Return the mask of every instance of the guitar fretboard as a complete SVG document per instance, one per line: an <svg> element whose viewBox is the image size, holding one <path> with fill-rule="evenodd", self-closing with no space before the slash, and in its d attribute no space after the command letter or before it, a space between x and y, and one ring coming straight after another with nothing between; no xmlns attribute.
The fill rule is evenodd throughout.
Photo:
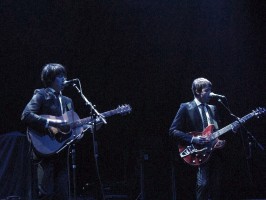
<svg viewBox="0 0 266 200"><path fill-rule="evenodd" d="M209 139L212 140L216 139L217 138L225 133L229 131L240 122L236 121L232 123L217 131L212 134ZM255 116L255 114L254 113L250 113L246 115L240 119L238 120L242 123L244 123L248 120Z"/></svg>
<svg viewBox="0 0 266 200"><path fill-rule="evenodd" d="M75 128L85 125L83 124L87 124L93 121L93 118L92 117L88 117L86 118L80 119L76 121L71 123L70 126L71 128ZM118 109L114 109L114 110L107 111L103 113L101 113L102 116L106 118L107 117L113 116L114 115L120 113L119 111L118 113ZM121 113L123 113L122 111Z"/></svg>

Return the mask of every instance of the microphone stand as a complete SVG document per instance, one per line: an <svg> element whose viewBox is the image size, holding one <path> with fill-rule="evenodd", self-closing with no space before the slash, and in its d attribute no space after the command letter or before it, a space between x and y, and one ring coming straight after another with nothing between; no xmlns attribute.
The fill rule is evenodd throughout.
<svg viewBox="0 0 266 200"><path fill-rule="evenodd" d="M73 138L69 141L61 148L56 152L57 154L61 152L61 151L67 147L69 147L71 151L69 151L71 155L72 169L73 185L73 199L76 200L76 153L75 144L76 140L80 137L82 133L81 133L77 135L75 134L73 134ZM71 192L70 193L71 189L70 191L71 186L70 185L70 180L69 183L69 200L71 200L70 196Z"/></svg>
<svg viewBox="0 0 266 200"><path fill-rule="evenodd" d="M241 128L243 128L245 131L246 129L243 124L239 119L239 117L238 117L234 114L232 112L229 108L229 107L225 105L223 101L222 102L221 98L218 98L218 102L222 105L223 105L223 106L229 113L232 117L234 117L236 121L237 121ZM244 144L245 144L243 134L239 134L241 135L241 138L243 146L244 152L248 153L247 152L247 151ZM246 158L250 157L251 153L249 149L249 156L246 156ZM226 98L224 98L226 101L226 102L228 106L228 102ZM232 129L233 131L233 128Z"/></svg>
<svg viewBox="0 0 266 200"><path fill-rule="evenodd" d="M101 197L99 198L105 200L103 186L100 176L99 172L98 159L98 146L96 138L96 132L97 118L105 124L107 124L106 120L105 119L96 109L94 105L83 95L81 84L78 78L79 85L79 89L75 83L72 84L72 85L78 92L81 96L84 101L85 101L85 105L90 107L91 117L92 115L93 121L93 128L91 129L93 142L93 149L95 162L96 168L97 176L99 180L100 193L98 195L98 190L96 195Z"/></svg>
<svg viewBox="0 0 266 200"><path fill-rule="evenodd" d="M238 117L234 114L232 112L229 108L229 107L225 105L221 99L219 97L218 102L222 104L224 108L228 111L230 115L234 117L241 127L242 128L245 130L249 137L247 138L249 139L251 138L256 145L263 151L264 151L264 147L259 143L250 131L248 131L248 130L239 119L239 117ZM242 135L242 140L244 143L243 137ZM227 104L228 104L227 100L225 97ZM249 157L252 155L248 156Z"/></svg>
<svg viewBox="0 0 266 200"><path fill-rule="evenodd" d="M250 137L249 137L248 136L249 144L248 142L249 147L249 151L247 152L245 145L244 137L243 136L242 131L240 131L241 138L244 151L246 154L246 160L250 159L252 157L251 152L251 143L250 138L251 137L255 143L259 146L261 150L265 150L264 149L260 143L258 143L258 142L255 138L247 129L239 119L241 119L234 114L232 112L229 108L229 107L225 105L221 99L219 97L218 101L229 113L230 115L234 117L240 126L242 128L243 128ZM250 180L252 184L254 184L252 180L252 176L251 175L249 166L247 161L246 163L247 171L249 179ZM226 98L225 97L226 101L226 102L228 106L228 102Z"/></svg>

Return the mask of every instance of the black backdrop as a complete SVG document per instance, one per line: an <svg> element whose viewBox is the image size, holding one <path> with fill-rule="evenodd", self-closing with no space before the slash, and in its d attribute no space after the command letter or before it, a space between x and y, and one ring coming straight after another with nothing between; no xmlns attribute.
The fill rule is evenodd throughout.
<svg viewBox="0 0 266 200"><path fill-rule="evenodd" d="M231 1L227 0L181 1L165 0L119 1L72 1L68 0L46 1L17 1L3 0L0 4L0 51L1 59L0 63L1 85L1 134L16 130L25 132L25 127L20 121L20 115L25 105L31 97L34 89L41 87L40 76L41 67L46 63L57 62L66 66L68 70L68 78L80 78L84 94L92 102L97 105L97 109L101 112L115 108L120 104L129 103L134 111L128 116L116 116L108 119L108 124L98 132L100 159L102 167L102 175L105 181L129 182L134 194L139 192L139 167L143 159L141 151L147 152L151 159L146 162L150 169L146 172L154 175L168 191L171 178L167 178L163 172L161 176L156 169L168 170L171 161L162 158L168 155L168 129L180 103L192 99L190 88L194 78L202 76L208 78L214 85L213 91L227 96L232 111L238 116L243 116L259 106L265 106L266 95L264 91L265 87L266 21L266 4L264 0L255 0ZM265 182L265 154L256 149L249 165L257 190L248 188L244 195L257 196L266 196L262 186ZM80 166L80 188L94 178L91 142L91 136L87 135L79 146ZM230 172L228 177L235 177L228 187L229 193L242 193L242 178L238 174L246 174L245 167L240 167ZM265 128L265 118L247 124L248 128L262 145L266 146L266 139L263 132ZM67 88L64 92L74 100L76 109L81 118L88 116L89 110L73 88ZM240 155L243 151L242 146L235 137L228 136L234 148L227 150L232 157L229 167L240 161L245 163ZM228 122L233 120L228 116Z"/></svg>

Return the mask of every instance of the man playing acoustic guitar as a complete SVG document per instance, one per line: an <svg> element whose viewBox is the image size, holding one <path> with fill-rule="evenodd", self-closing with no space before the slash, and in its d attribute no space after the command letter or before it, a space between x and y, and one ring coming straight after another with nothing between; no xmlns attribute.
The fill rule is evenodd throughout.
<svg viewBox="0 0 266 200"><path fill-rule="evenodd" d="M44 66L41 73L41 79L45 87L45 88L35 90L33 97L26 106L22 114L22 121L26 123L28 127L33 129L40 134L49 134L51 138L66 134L70 132L70 128L68 124L62 120L48 119L42 116L43 115L62 116L63 113L73 110L73 104L71 99L62 95L61 91L64 89L64 82L66 79L66 70L61 64L51 63ZM68 181L67 158L67 154L65 150L59 154L53 155L48 157L44 157L33 152L35 161L37 164L37 172L38 192L36 192L39 199L48 199L52 200L55 199L59 200L68 199ZM62 131L62 134L57 131L53 131L53 129ZM49 148L40 146L40 148Z"/></svg>
<svg viewBox="0 0 266 200"><path fill-rule="evenodd" d="M27 124L28 128L27 134L33 150L32 153L34 162L37 166L38 192L33 192L34 199L65 200L69 199L70 193L68 171L67 167L68 163L66 147L70 147L74 142L82 138L85 131L88 130L92 132L99 129L103 124L103 120L108 117L118 114L123 115L132 111L130 105L125 105L119 106L115 109L101 113L96 118L91 116L79 120L78 114L74 112L72 100L67 97L62 95L62 91L67 84L72 81L66 81L66 70L61 64L51 63L44 66L41 75L41 79L44 84L45 88L35 90L33 97L26 106L22 114L22 121ZM72 151L72 167L74 167L73 162L73 148Z"/></svg>

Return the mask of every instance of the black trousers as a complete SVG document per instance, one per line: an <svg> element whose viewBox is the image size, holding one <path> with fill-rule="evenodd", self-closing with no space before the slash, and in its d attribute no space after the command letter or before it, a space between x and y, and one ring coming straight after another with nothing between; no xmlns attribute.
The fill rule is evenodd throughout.
<svg viewBox="0 0 266 200"><path fill-rule="evenodd" d="M214 200L218 200L222 199L222 190L221 186L223 171L222 161L222 157L220 153L216 154L216 151L205 164L198 166L200 167L190 166L181 159L177 159L174 163L175 175L175 186L176 190L175 194L177 200L207 200L209 199Z"/></svg>
<svg viewBox="0 0 266 200"><path fill-rule="evenodd" d="M69 186L68 168L67 161L68 161L66 152L62 152L62 154L49 157L38 157L33 153L34 160L33 171L33 199L46 200L68 200Z"/></svg>
<svg viewBox="0 0 266 200"><path fill-rule="evenodd" d="M222 166L222 161L220 156L218 155L213 155L210 160L206 163L198 167L197 177L196 186L196 199L199 200L209 200L207 199L216 200L220 200L221 198L221 186Z"/></svg>

